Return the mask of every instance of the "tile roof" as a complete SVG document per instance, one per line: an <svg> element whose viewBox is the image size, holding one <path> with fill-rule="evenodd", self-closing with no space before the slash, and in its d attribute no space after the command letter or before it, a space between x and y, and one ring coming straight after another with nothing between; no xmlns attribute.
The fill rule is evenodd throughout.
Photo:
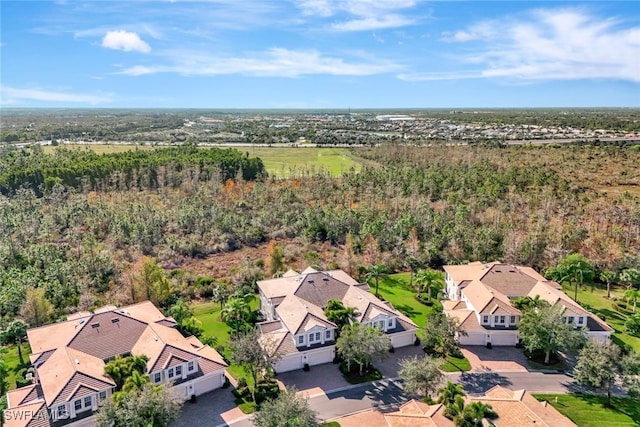
<svg viewBox="0 0 640 427"><path fill-rule="evenodd" d="M509 297L515 297L525 295L532 289L539 280L546 280L530 268L526 271L522 268L506 264L496 264L491 266L479 280L486 285Z"/></svg>
<svg viewBox="0 0 640 427"><path fill-rule="evenodd" d="M150 301L117 309L111 306L103 307L93 314L81 313L69 316L67 321L28 330L27 334L33 350L30 359L37 371L39 387L12 392L9 403L13 407L41 398L50 406L113 387L116 383L104 374L105 361L120 354L146 354L149 358L147 368L148 372L172 366L179 362L197 359L204 374L226 368L227 364L215 350L202 344L197 338L187 340L174 328L175 320L165 317Z"/></svg>
<svg viewBox="0 0 640 427"><path fill-rule="evenodd" d="M490 313L498 309L502 311L505 314L512 314L517 315L521 313L519 310L511 305L509 298L500 292L491 288L478 280L474 280L465 288L463 293L475 310L479 313Z"/></svg>
<svg viewBox="0 0 640 427"><path fill-rule="evenodd" d="M44 401L37 401L32 403L26 404L19 407L13 407L6 410L5 415L6 418L4 424L5 427L50 427L49 415ZM7 416L7 413L12 413L16 415L11 416Z"/></svg>

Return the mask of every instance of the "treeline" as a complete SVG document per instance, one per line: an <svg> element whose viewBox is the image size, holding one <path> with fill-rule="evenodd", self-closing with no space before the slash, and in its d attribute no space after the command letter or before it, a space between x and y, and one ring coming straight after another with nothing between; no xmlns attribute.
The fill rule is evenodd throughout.
<svg viewBox="0 0 640 427"><path fill-rule="evenodd" d="M39 195L58 184L77 189L81 188L95 190L123 190L132 188L145 189L152 189L160 187L180 187L182 171L188 170L190 175L196 173L196 181L208 181L214 177L223 181L239 177L245 180L253 180L267 175L260 158L250 158L247 154L231 149L200 149L192 145L181 146L151 150L140 150L118 153L98 154L91 150L71 150L60 147L53 154L45 154L41 147L8 151L0 157L0 193L8 195L23 187L31 188Z"/></svg>
<svg viewBox="0 0 640 427"><path fill-rule="evenodd" d="M476 260L497 260L533 266L543 271L571 252L580 252L600 269L638 268L640 248L640 209L638 194L640 151L622 147L565 146L561 147L388 147L354 150L363 162L362 170L334 178L326 174L301 173L286 180L222 180L210 175L208 180L200 179L202 165L197 162L184 163L182 171L174 173L175 185L158 179L158 186L141 192L139 187L105 187L105 191L91 191L90 186L71 187L56 183L40 197L35 188L20 188L9 196L0 196L0 314L7 320L18 313L27 288L41 288L58 313L113 302L130 302L125 286L132 265L144 255L153 257L166 268L174 269L191 260L275 240L281 243L285 265L299 261L332 268L383 263L396 270ZM175 288L186 297L194 295L188 279L176 281ZM229 266L229 277L243 267Z"/></svg>

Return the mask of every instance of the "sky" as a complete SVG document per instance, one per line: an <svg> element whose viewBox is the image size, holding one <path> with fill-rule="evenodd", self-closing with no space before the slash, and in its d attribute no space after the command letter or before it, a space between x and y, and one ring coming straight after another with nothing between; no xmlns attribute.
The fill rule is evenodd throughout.
<svg viewBox="0 0 640 427"><path fill-rule="evenodd" d="M274 108L293 109L421 108L640 107L640 4L634 0L613 2L357 0L313 0L109 1L105 0L13 1L0 0L0 107L155 108Z"/></svg>

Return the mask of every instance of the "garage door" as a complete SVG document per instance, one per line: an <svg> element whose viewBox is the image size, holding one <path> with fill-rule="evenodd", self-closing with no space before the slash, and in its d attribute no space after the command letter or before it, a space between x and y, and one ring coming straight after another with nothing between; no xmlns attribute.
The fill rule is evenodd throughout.
<svg viewBox="0 0 640 427"><path fill-rule="evenodd" d="M328 348L324 348L321 350L310 353L307 353L307 362L310 366L322 364L329 363L333 361L333 346Z"/></svg>
<svg viewBox="0 0 640 427"><path fill-rule="evenodd" d="M515 346L517 342L517 335L514 333L493 333L491 336L491 342L493 346Z"/></svg>
<svg viewBox="0 0 640 427"><path fill-rule="evenodd" d="M199 395L203 394L218 388L222 386L223 382L223 374L216 374L207 378L203 378L199 381L194 384L195 388L194 394Z"/></svg>
<svg viewBox="0 0 640 427"><path fill-rule="evenodd" d="M476 333L472 332L468 332L468 336L460 336L459 341L461 345L485 345L485 333L483 332Z"/></svg>
<svg viewBox="0 0 640 427"><path fill-rule="evenodd" d="M292 356L282 358L276 365L275 371L279 373L284 372L292 371L293 370L302 369L303 365L302 356L301 354L297 354Z"/></svg>
<svg viewBox="0 0 640 427"><path fill-rule="evenodd" d="M398 348L413 345L415 341L415 335L412 331L407 333L399 334L395 334L390 336L393 348Z"/></svg>

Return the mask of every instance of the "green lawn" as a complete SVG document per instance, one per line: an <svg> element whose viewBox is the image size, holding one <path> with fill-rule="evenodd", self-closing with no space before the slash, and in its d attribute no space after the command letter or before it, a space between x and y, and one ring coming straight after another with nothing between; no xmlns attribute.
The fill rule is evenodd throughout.
<svg viewBox="0 0 640 427"><path fill-rule="evenodd" d="M359 170L360 164L355 161L350 154L349 150L342 148L319 148L261 147L238 147L239 151L248 152L251 157L258 157L262 159L268 172L271 176L282 177L287 177L303 171L318 171L322 169L334 176L338 176L352 168Z"/></svg>
<svg viewBox="0 0 640 427"><path fill-rule="evenodd" d="M539 400L546 400L560 412L569 418L580 427L605 427L609 426L614 427L635 426L640 425L640 403L639 399L612 397L612 408L605 407L606 397L602 396L597 396L577 394L536 394L535 397Z"/></svg>
<svg viewBox="0 0 640 427"><path fill-rule="evenodd" d="M228 348L228 343L232 329L224 322L220 319L220 304L211 302L192 304L192 309L195 317L202 323L203 334L215 337L219 346L223 347L222 354L230 361L231 354ZM230 365L227 372L235 378L245 377L249 386L253 387L253 382L249 375L244 370L242 367L235 365ZM259 298L256 296L251 300L250 305L251 309L255 311L259 308Z"/></svg>
<svg viewBox="0 0 640 427"><path fill-rule="evenodd" d="M466 357L461 358L457 358L453 356L447 356L444 364L442 365L441 370L446 372L450 372L469 371L471 367L470 363Z"/></svg>
<svg viewBox="0 0 640 427"><path fill-rule="evenodd" d="M612 299L606 299L606 288L599 286L590 287L586 286L578 291L578 302L590 311L597 315L604 316L608 325L615 329L615 333L611 335L614 342L622 342L632 347L636 352L640 352L640 338L631 336L626 333L626 329L624 325L627 315L621 312L616 308ZM611 294L612 298L618 298L618 300L623 300L624 292L624 288L614 288ZM563 289L569 296L573 298L574 292L574 287L567 285L563 285Z"/></svg>
<svg viewBox="0 0 640 427"><path fill-rule="evenodd" d="M434 306L426 306L415 299L416 292L409 287L410 277L410 273L399 273L389 275L389 278L380 280L379 287L379 293L382 298L392 303L395 308L407 316L420 328L424 327L429 313L440 303L435 301ZM371 288L371 292L375 294L375 285L372 279L370 282Z"/></svg>
<svg viewBox="0 0 640 427"><path fill-rule="evenodd" d="M15 379L17 371L21 369L24 365L20 364L17 348L14 344L0 348L0 357L5 361L7 372L7 381L9 390L16 388L16 384ZM29 361L29 357L31 350L28 343L24 343L21 345L23 361L25 364Z"/></svg>

